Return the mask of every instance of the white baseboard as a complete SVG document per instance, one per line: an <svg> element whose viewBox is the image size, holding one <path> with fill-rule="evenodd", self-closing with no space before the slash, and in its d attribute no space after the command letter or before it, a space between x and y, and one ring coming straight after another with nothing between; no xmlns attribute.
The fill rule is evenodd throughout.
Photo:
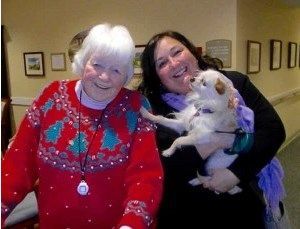
<svg viewBox="0 0 300 229"><path fill-rule="evenodd" d="M12 97L11 100L12 98L11 104L13 105L26 106L30 106L32 103L34 99L34 98L18 97Z"/></svg>

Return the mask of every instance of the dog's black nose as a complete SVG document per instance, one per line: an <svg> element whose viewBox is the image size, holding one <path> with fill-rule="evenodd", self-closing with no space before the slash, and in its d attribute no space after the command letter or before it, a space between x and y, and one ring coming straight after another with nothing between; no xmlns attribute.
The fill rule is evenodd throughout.
<svg viewBox="0 0 300 229"><path fill-rule="evenodd" d="M195 80L194 76L193 78L190 79L190 82L194 82Z"/></svg>

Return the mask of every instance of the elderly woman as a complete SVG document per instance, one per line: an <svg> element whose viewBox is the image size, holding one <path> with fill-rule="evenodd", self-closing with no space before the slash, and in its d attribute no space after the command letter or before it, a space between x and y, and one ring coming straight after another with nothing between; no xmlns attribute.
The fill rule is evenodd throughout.
<svg viewBox="0 0 300 229"><path fill-rule="evenodd" d="M141 117L138 111L142 105L149 108L149 102L137 92L127 90L123 87L131 78L133 74L133 68L134 44L130 35L126 28L122 26L111 26L106 23L93 27L84 41L82 47L74 57L73 70L82 79L72 81L66 80L53 82L43 90L27 111L13 143L6 153L2 166L2 219L5 219L18 203L32 190L36 180L39 180L38 197L40 228L146 228L153 227L153 221L161 198L162 188L162 169L155 142L155 137L153 127L150 123Z"/></svg>

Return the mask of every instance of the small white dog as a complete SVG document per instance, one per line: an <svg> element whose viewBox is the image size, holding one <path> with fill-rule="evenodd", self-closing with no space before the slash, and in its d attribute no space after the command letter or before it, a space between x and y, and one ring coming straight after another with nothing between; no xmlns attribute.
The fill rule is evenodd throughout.
<svg viewBox="0 0 300 229"><path fill-rule="evenodd" d="M186 99L187 107L180 112L174 114L176 119L169 119L160 115L156 116L148 112L145 108L141 108L140 113L146 118L154 122L170 128L180 133L184 131L188 132L187 136L182 136L176 139L170 147L162 152L163 156L170 156L175 152L176 148L186 145L195 145L201 157L205 159L209 156L208 160L205 166L208 175L212 175L211 170L218 168L227 168L236 158L238 154L230 155L224 153L224 150L219 149L209 153L202 153L201 148L211 142L216 142L216 139L220 139L220 134L222 134L222 142L230 148L234 142L235 134L233 134L238 127L236 119L236 114L235 107L237 103L236 99L234 95L236 91L231 81L221 73L213 70L208 70L199 73L198 75L190 80L192 92L188 94ZM198 175L199 176L189 182L192 186L202 184L204 180L211 178ZM232 194L242 191L237 186L228 192Z"/></svg>

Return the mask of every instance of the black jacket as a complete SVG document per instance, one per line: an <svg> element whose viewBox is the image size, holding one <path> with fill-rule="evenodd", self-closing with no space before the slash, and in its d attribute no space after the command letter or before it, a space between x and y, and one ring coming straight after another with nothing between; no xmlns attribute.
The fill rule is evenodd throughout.
<svg viewBox="0 0 300 229"><path fill-rule="evenodd" d="M247 106L254 111L255 119L255 127L254 142L253 146L249 152L238 157L229 168L241 181L243 192L232 196L225 194L218 195L199 186L195 187L191 187L187 182L196 177L196 170L203 172L203 166L205 161L203 161L193 146L183 147L175 152L172 156L167 158L161 157L163 163L165 174L165 189L163 199L158 217L158 228L216 228L220 225L224 228L262 228L262 212L264 208L260 200L249 185L249 181L255 179L256 175L274 156L285 138L285 133L283 125L278 115L272 106L253 84L252 84L247 76L237 72L230 72L222 71L222 73L230 79L243 98ZM160 151L168 148L179 135L174 131L165 127L158 125L157 132L157 142ZM149 99L154 113L157 114L166 115L173 112L172 108L162 101Z"/></svg>

